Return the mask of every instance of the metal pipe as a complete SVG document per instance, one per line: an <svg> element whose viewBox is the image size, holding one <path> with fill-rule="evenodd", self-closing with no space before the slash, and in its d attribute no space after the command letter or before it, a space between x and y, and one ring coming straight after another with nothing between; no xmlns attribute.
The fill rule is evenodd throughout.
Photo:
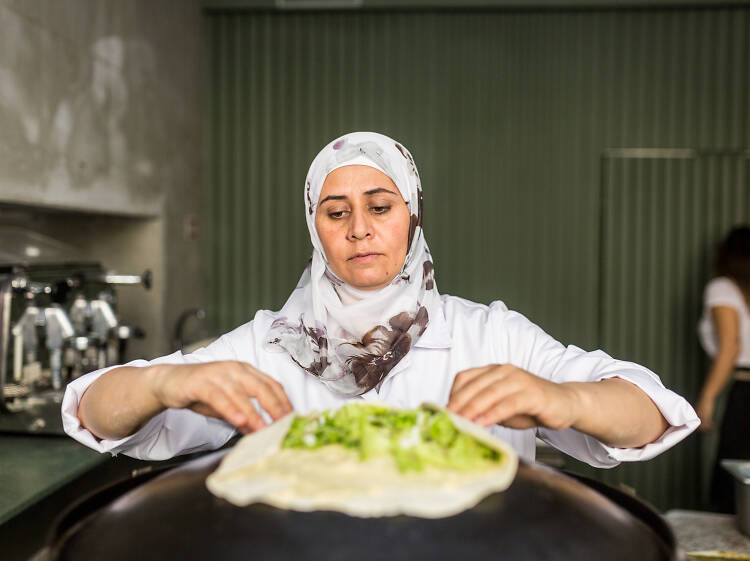
<svg viewBox="0 0 750 561"><path fill-rule="evenodd" d="M74 337L74 329L65 311L58 303L52 306L44 308L45 323L46 329L46 346L49 351L50 369L53 389L58 390L62 389L62 350L64 345Z"/></svg>
<svg viewBox="0 0 750 561"><path fill-rule="evenodd" d="M6 381L7 371L8 346L10 331L10 318L12 279L7 276L0 281L0 379L0 409L4 409L4 389Z"/></svg>
<svg viewBox="0 0 750 561"><path fill-rule="evenodd" d="M14 347L13 374L13 378L14 382L20 384L22 380L23 372L24 355L23 348L24 341L23 338L23 331L20 325L16 325L11 330L13 335Z"/></svg>
<svg viewBox="0 0 750 561"><path fill-rule="evenodd" d="M123 285L133 285L141 283L141 275L110 274L105 274L103 277L104 282L108 284Z"/></svg>
<svg viewBox="0 0 750 561"><path fill-rule="evenodd" d="M111 272L104 274L100 277L100 280L108 284L115 285L133 285L142 284L147 290L151 288L152 280L152 273L150 270L146 270L140 275L130 275L118 274Z"/></svg>
<svg viewBox="0 0 750 561"><path fill-rule="evenodd" d="M52 387L54 390L58 390L62 389L63 382L62 377L62 348L54 348L49 350L49 355L51 378Z"/></svg>

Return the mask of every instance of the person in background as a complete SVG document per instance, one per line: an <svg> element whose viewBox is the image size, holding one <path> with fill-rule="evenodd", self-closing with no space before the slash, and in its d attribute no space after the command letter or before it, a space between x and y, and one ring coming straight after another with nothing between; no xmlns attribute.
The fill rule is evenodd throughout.
<svg viewBox="0 0 750 561"><path fill-rule="evenodd" d="M700 430L706 432L714 429L714 417L717 398L728 383L732 381L725 412L721 421L718 449L711 486L711 500L713 509L723 512L734 512L733 487L732 476L720 466L720 459L750 459L750 347L750 226L735 227L719 246L714 265L713 277L705 288L703 314L699 324L700 340L705 350L713 359L708 376L702 388L697 405L697 412L701 420Z"/></svg>

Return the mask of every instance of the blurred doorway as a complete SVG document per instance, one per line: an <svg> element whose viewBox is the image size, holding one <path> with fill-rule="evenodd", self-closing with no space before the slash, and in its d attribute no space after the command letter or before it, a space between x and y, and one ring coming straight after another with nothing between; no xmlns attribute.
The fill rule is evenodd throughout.
<svg viewBox="0 0 750 561"><path fill-rule="evenodd" d="M722 236L735 224L750 222L750 152L738 150L701 151L688 149L622 149L607 151L602 160L601 203L601 242L599 312L601 347L614 356L646 365L661 376L665 384L694 402L707 371L708 362L698 342L696 328L701 311L703 287L709 278L714 248ZM626 465L600 475L607 482L624 482L660 508L703 505L716 442L713 436L697 435L645 465Z"/></svg>

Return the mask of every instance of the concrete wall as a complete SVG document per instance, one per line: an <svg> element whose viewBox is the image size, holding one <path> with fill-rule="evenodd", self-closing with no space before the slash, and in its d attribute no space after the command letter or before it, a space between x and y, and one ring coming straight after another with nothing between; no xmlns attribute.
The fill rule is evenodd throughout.
<svg viewBox="0 0 750 561"><path fill-rule="evenodd" d="M169 332L182 309L203 305L203 271L199 231L186 232L183 225L202 222L203 26L199 0L0 0L0 202L24 206L33 218L26 223L78 244L84 254L100 256L106 267L143 269L146 262L163 274L157 281L156 301L149 300L148 307L159 309L151 332L159 335L144 353L160 354L169 350ZM50 208L74 212L49 213Z"/></svg>

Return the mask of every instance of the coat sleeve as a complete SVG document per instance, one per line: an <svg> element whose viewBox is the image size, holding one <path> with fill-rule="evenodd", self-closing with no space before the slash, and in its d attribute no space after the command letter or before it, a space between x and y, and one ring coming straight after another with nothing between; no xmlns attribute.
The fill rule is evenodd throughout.
<svg viewBox="0 0 750 561"><path fill-rule="evenodd" d="M617 360L600 350L587 352L573 345L566 347L545 332L522 315L508 310L502 303L493 303L490 307L490 320L499 336L499 353L508 358L508 362L531 373L558 383L567 382L594 382L613 377L617 377L633 383L646 393L657 406L669 424L665 432L653 442L639 448L615 448L604 444L595 438L572 429L554 430L539 428L536 434L543 440L572 456L595 467L613 467L624 461L647 460L663 452L683 439L696 429L700 422L695 412L685 399L665 387L658 376L648 369L635 363Z"/></svg>
<svg viewBox="0 0 750 561"><path fill-rule="evenodd" d="M132 435L118 440L99 439L81 425L77 415L80 398L89 386L104 373L119 366L112 366L86 374L68 384L62 403L62 419L65 432L74 439L99 452L108 452L114 455L121 453L138 459L151 460L163 460L177 455L218 448L228 441L235 432L235 428L225 421L207 417L186 409L169 409L153 417L138 431ZM237 355L232 345L231 333L221 337L208 346L186 355L178 352L149 361L137 359L123 366L143 367L156 364L186 364L226 360L238 360ZM247 328L246 335L252 331Z"/></svg>

